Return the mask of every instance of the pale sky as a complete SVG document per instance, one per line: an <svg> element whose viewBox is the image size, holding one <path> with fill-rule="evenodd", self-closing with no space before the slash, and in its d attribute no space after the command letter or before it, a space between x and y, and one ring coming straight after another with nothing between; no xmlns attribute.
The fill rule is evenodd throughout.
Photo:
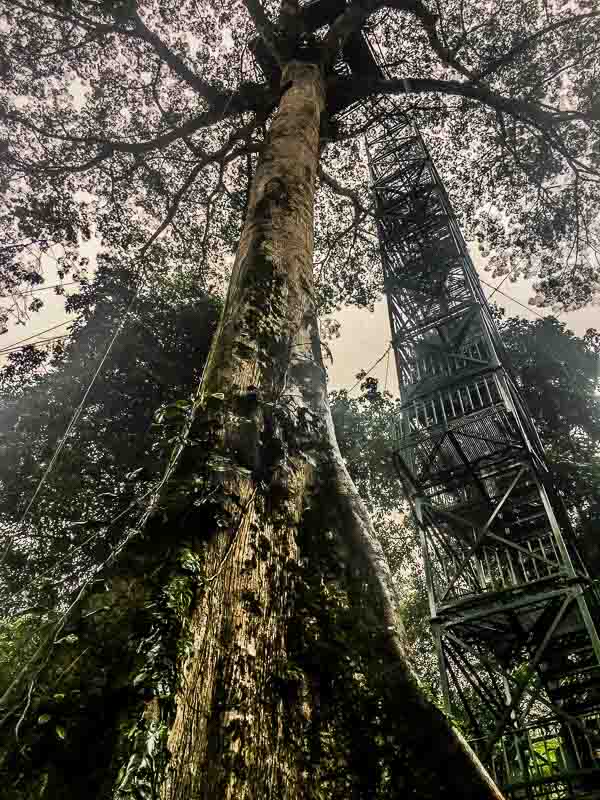
<svg viewBox="0 0 600 800"><path fill-rule="evenodd" d="M374 313L354 308L348 308L334 315L341 324L341 337L328 343L334 358L333 365L328 364L330 388L350 388L356 381L355 375L361 370L366 370L385 352L390 340L390 331L386 302L377 303ZM559 314L558 319L565 322L578 335L583 335L589 327L600 328L600 308L591 306L580 311ZM508 316L520 316L530 319L538 318L535 311L547 317L552 314L551 310L534 307L534 311L525 309L497 292L492 300L504 308ZM523 281L513 284L506 280L501 290L527 306L527 301L533 294L530 283ZM385 387L387 356L370 374L379 379L380 387ZM397 393L397 383L394 371L393 358L390 357L388 376L388 390ZM497 286L502 278L491 279L490 273L481 271L481 276L486 282ZM493 290L484 285L484 293L489 297Z"/></svg>
<svg viewBox="0 0 600 800"><path fill-rule="evenodd" d="M356 374L361 370L366 370L383 355L390 341L390 331L386 302L382 301L376 304L374 312L353 308L347 308L333 315L341 324L341 337L327 343L333 357L333 363L327 358L330 389L351 388L356 382ZM40 312L31 314L31 318L25 326L11 326L9 332L0 338L0 350L24 338L40 334L38 338L60 334L67 329L59 328L44 335L40 332L67 319L64 309L64 297L58 296L51 291L44 291L31 297L42 297L45 304ZM559 319L565 321L576 334L581 335L590 327L600 328L600 308L589 307L577 312L571 312L559 315ZM386 356L370 374L379 379L381 388L385 388L387 372L387 389L396 395L397 385L392 354ZM513 284L507 281L502 286L502 291L514 297L526 306L528 299L533 293L529 284L523 281ZM536 319L535 311L527 310L497 292L493 300L504 307L508 315L516 315ZM55 271L49 265L45 272L48 285L58 282ZM499 285L501 278L491 279L489 273L483 271L480 276L490 284ZM537 312L546 315L552 313L547 309L534 308ZM492 295L492 289L483 286L486 296ZM0 354L0 360L6 359L5 355Z"/></svg>

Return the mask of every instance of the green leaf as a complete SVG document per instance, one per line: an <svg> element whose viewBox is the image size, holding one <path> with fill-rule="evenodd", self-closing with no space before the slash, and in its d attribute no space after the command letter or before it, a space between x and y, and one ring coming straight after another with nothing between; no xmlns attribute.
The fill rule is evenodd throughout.
<svg viewBox="0 0 600 800"><path fill-rule="evenodd" d="M55 730L57 735L60 739L64 740L66 736L66 731L63 725L56 725Z"/></svg>
<svg viewBox="0 0 600 800"><path fill-rule="evenodd" d="M44 725L45 724L51 720L51 715L47 713L44 713L38 717L37 723L40 725Z"/></svg>

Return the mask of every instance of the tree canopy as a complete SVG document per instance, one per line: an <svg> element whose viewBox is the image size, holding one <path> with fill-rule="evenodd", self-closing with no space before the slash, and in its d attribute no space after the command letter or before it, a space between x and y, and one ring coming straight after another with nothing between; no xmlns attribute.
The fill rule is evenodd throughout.
<svg viewBox="0 0 600 800"><path fill-rule="evenodd" d="M279 85L280 65L291 58L319 60L326 79L327 111L322 122L323 147L316 214L315 263L322 310L346 302L370 305L379 286L372 210L361 133L381 111L377 98L393 94L398 108L412 111L426 138L469 235L480 241L496 274L535 275L539 301L574 308L588 303L598 291L597 247L599 136L599 11L591 0L571 4L524 0L516 4L498 0L486 7L474 0L428 4L418 0L356 0L348 6L327 0L305 5L246 2L217 3L210 0L13 0L5 6L0 42L3 95L0 105L0 153L2 193L0 283L6 318L23 310L22 289L39 283L46 260L55 259L59 275L79 275L86 264L80 245L90 238L127 261L137 275L152 280L144 255L152 243L153 263L193 267L206 290L221 290L246 206L249 183L271 114L285 88ZM382 71L372 75L355 63L351 70L338 68L341 53L350 64L362 31L377 51Z"/></svg>
<svg viewBox="0 0 600 800"><path fill-rule="evenodd" d="M121 511L129 511L131 524L140 506L128 506L152 487L164 468L161 425L150 431L156 411L169 405L172 432L186 413L176 405L191 393L209 345L217 307L193 286L174 286L142 301L115 354L113 367L71 440L68 450L56 467L38 505L31 511L27 533L3 568L3 609L11 615L26 608L51 609L89 568L97 568L119 542L122 533L106 524ZM580 338L555 318L539 320L499 317L500 330L518 383L540 431L550 464L568 508L577 512L572 522L595 575L600 562L594 527L600 494L600 398L598 388L598 333L592 329ZM69 344L53 353L29 347L13 355L3 370L1 422L4 433L1 473L3 523L8 530L23 507L22 487L37 482L50 452L64 427L64 407L72 403L73 384L85 379L84 357L101 347L131 293L125 273L121 282L105 266L79 296L69 302L81 315ZM380 390L375 379L363 376L358 396L342 391L332 393L332 409L338 443L355 483L372 516L402 597L402 615L415 667L434 698L437 693L437 667L428 619L429 612L417 530L410 520L392 458L399 404L390 394ZM52 364L46 377L36 371L44 358ZM13 635L7 642L23 646Z"/></svg>
<svg viewBox="0 0 600 800"><path fill-rule="evenodd" d="M516 373L522 394L533 415L538 431L545 445L550 464L564 491L568 493L570 505L576 505L598 490L598 448L600 441L600 398L598 393L600 342L598 332L592 328L582 337L576 336L565 323L551 317L533 321L514 317L501 321L500 330L512 367Z"/></svg>

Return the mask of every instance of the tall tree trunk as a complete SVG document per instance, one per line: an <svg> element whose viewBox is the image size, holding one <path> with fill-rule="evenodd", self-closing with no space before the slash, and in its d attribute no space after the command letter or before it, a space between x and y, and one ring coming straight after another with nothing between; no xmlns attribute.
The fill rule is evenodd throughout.
<svg viewBox="0 0 600 800"><path fill-rule="evenodd" d="M319 123L324 100L319 71L313 66L293 63L283 76L284 84L292 82L282 99L256 172L223 316L205 371L203 393L213 411L211 415L211 455L207 465L210 490L218 486L227 522L213 533L205 546L203 583L190 621L193 649L184 666L185 682L177 699L176 719L168 740L172 758L163 797L177 799L190 797L223 798L269 797L277 786L282 796L299 797L299 775L286 742L286 712L283 701L274 694L273 678L289 659L286 625L293 605L298 549L297 536L306 490L312 479L311 459L306 450L313 449L318 425L315 398L323 395L324 383L317 336L312 273L313 199L319 147Z"/></svg>
<svg viewBox="0 0 600 800"><path fill-rule="evenodd" d="M314 65L294 61L283 71L284 92L257 168L222 320L205 371L187 447L175 470L168 494L145 531L107 576L108 590L88 595L73 626L78 643L67 655L40 663L39 696L27 711L65 721L52 737L47 726L21 720L20 735L29 749L8 747L5 763L14 783L13 798L140 797L183 800L415 797L487 799L498 796L475 761L450 730L439 711L423 699L407 664L395 613L391 578L370 522L347 473L335 441L318 338L312 269L314 184L319 155L319 127L325 101L320 70ZM93 769L83 743L95 724L100 726ZM22 707L9 705L9 719L17 720ZM101 672L96 695L89 684ZM26 758L30 777L22 775Z"/></svg>

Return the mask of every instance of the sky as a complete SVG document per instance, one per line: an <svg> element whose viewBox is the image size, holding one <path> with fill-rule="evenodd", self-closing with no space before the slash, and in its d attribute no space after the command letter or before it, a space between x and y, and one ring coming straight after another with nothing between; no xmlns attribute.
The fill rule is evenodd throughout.
<svg viewBox="0 0 600 800"><path fill-rule="evenodd" d="M375 307L373 312L364 309L346 308L332 315L341 325L340 337L327 342L333 360L326 358L330 389L349 389L357 384L356 374L362 370L367 371L378 359L383 358L370 374L378 379L381 386L396 395L397 387L393 358L384 354L389 345L390 333L386 301L382 299ZM41 312L34 313L26 325L10 326L9 332L0 339L0 351L20 340L30 337L36 339L60 334L67 330L66 326L45 334L41 332L68 319L64 311L64 297L58 296L49 290L31 296L43 298L45 304ZM532 308L527 302L533 293L530 283L523 281L513 283L504 281L501 291L513 297L523 305L514 302L498 292L493 299L506 310L507 314L530 318L551 313L549 309ZM560 314L559 319L566 322L576 334L581 335L590 327L600 328L600 308L591 306L579 311ZM46 286L58 282L56 273L49 264L45 270ZM481 279L497 287L502 278L491 279L490 274L480 269ZM484 285L484 293L489 297L493 290ZM7 357L0 353L0 363ZM356 385L355 394L360 389Z"/></svg>
<svg viewBox="0 0 600 800"><path fill-rule="evenodd" d="M330 389L349 388L356 383L356 373L363 369L367 371L372 364L383 355L389 344L390 332L386 301L383 300L375 306L374 312L352 308L345 309L334 316L341 324L341 334L339 339L328 342L334 361L328 366ZM519 316L531 319L551 315L551 310L528 306L528 300L533 294L530 283L525 281L513 283L505 280L501 290L524 305L520 305L497 291L492 300L506 310L507 316ZM600 308L591 306L579 311L559 314L558 319L565 322L578 335L584 335L587 329L593 327L600 328ZM380 387L385 388L387 375L387 389L395 394L397 390L397 382L394 371L393 359L386 356L370 374L378 379ZM497 287L503 278L492 279L489 273L479 269L481 279ZM484 285L484 292L488 298L494 290Z"/></svg>

